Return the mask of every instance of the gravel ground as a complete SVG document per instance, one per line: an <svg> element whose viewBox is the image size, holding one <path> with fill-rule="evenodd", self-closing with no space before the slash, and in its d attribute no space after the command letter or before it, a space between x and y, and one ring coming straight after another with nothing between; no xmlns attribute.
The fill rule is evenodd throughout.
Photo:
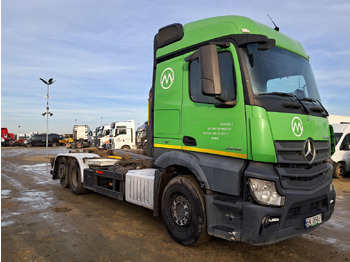
<svg viewBox="0 0 350 262"><path fill-rule="evenodd" d="M59 182L52 180L49 174L50 169L45 148L1 148L1 261L215 261L350 261L350 177L333 181L337 192L336 209L332 219L310 233L272 245L257 247L237 242L230 242L216 238L203 245L191 248L182 246L173 241L167 232L161 219L153 216L152 211L94 193L80 196L73 195L70 190L61 188ZM53 156L58 153L67 151L63 147L49 148L49 155Z"/></svg>

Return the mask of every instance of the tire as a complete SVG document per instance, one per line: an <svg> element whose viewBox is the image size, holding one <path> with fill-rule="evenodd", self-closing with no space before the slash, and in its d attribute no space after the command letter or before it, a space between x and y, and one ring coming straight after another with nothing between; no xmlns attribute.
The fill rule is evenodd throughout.
<svg viewBox="0 0 350 262"><path fill-rule="evenodd" d="M188 246L192 246L201 244L209 240L210 237L207 233L207 224L204 194L196 181L190 176L179 176L172 179L165 188L162 199L162 215L168 232L174 240L183 245Z"/></svg>
<svg viewBox="0 0 350 262"><path fill-rule="evenodd" d="M77 161L75 160L74 160L70 163L69 168L69 185L71 189L71 190L74 194L79 195L84 194L88 192L83 186L83 184L81 181L81 176L80 167Z"/></svg>
<svg viewBox="0 0 350 262"><path fill-rule="evenodd" d="M344 178L345 174L345 168L344 164L340 163L337 163L334 168L334 175L332 175L336 178Z"/></svg>
<svg viewBox="0 0 350 262"><path fill-rule="evenodd" d="M120 148L123 150L130 150L131 149L130 146L126 145L124 145Z"/></svg>
<svg viewBox="0 0 350 262"><path fill-rule="evenodd" d="M60 179L60 183L63 188L68 188L69 186L69 182L68 167L68 163L66 158L60 158L58 164L58 178Z"/></svg>

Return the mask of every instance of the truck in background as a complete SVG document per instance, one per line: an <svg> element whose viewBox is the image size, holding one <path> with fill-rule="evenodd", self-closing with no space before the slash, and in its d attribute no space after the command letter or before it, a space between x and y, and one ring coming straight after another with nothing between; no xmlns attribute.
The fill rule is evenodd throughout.
<svg viewBox="0 0 350 262"><path fill-rule="evenodd" d="M12 146L15 140L15 138L14 133L9 133L7 128L1 128L1 146Z"/></svg>
<svg viewBox="0 0 350 262"><path fill-rule="evenodd" d="M110 137L115 127L115 122L112 122L112 123L97 127L95 131L94 144L97 148L99 148L110 149L112 145L110 143Z"/></svg>
<svg viewBox="0 0 350 262"><path fill-rule="evenodd" d="M146 150L147 142L147 138L148 122L146 122L136 130L136 145L138 150Z"/></svg>
<svg viewBox="0 0 350 262"><path fill-rule="evenodd" d="M298 42L275 30L245 17L225 16L201 20L184 25L174 24L159 29L154 39L153 81L149 98L149 116L147 138L146 156L136 156L128 151L112 150L111 155L91 153L60 153L52 161L52 178L60 180L62 187L70 187L72 192L77 195L85 193L89 190L151 209L155 216L161 215L169 234L177 242L187 246L203 243L213 236L232 241L240 241L256 245L270 244L309 232L330 219L334 211L336 195L332 182L333 167L328 161L332 152L331 141L333 134L327 118L328 113L322 105L307 53Z"/></svg>
<svg viewBox="0 0 350 262"><path fill-rule="evenodd" d="M333 124L334 133L335 137L335 151L333 155L332 154L332 159L335 163L334 172L334 177L338 178L342 178L347 174L345 173L350 172L350 123L341 123L339 124Z"/></svg>
<svg viewBox="0 0 350 262"><path fill-rule="evenodd" d="M102 127L104 128L98 127L95 132L96 136L95 141L95 145L97 148L112 149L136 149L136 143L135 124L134 120L128 120L127 121L113 122L111 124L105 125Z"/></svg>
<svg viewBox="0 0 350 262"><path fill-rule="evenodd" d="M92 144L93 138L93 134L88 125L74 125L73 128L73 137L70 139L69 139L67 144L66 145L67 148L81 148L88 147Z"/></svg>

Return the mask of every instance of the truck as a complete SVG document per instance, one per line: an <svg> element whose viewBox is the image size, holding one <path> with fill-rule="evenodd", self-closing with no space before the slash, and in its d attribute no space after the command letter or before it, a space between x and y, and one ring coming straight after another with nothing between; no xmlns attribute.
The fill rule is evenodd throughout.
<svg viewBox="0 0 350 262"><path fill-rule="evenodd" d="M112 129L110 124L106 125L99 126L95 129L94 136L94 146L98 148L105 148L106 150L106 145L109 144L109 137Z"/></svg>
<svg viewBox="0 0 350 262"><path fill-rule="evenodd" d="M344 122L339 124L334 124L332 125L334 130L335 136L335 144L336 144L334 153L331 157L334 162L335 162L334 173L334 177L338 178L342 178L347 174L345 173L350 172L350 123Z"/></svg>
<svg viewBox="0 0 350 262"><path fill-rule="evenodd" d="M99 148L110 149L136 149L136 133L135 124L134 120L128 120L126 121L117 121L107 125L104 125L102 129L101 127L96 128L95 134L96 134L95 142L95 146Z"/></svg>
<svg viewBox="0 0 350 262"><path fill-rule="evenodd" d="M148 122L145 122L144 124L139 127L138 128L136 131L136 143L137 149L141 150L145 150L147 145L147 136Z"/></svg>
<svg viewBox="0 0 350 262"><path fill-rule="evenodd" d="M14 133L10 133L8 132L8 128L4 127L5 128L1 128L1 146L12 146L15 140L15 138Z"/></svg>
<svg viewBox="0 0 350 262"><path fill-rule="evenodd" d="M72 192L77 195L85 193L89 190L150 209L155 216L161 216L169 234L177 242L186 246L198 245L214 237L257 245L271 244L312 231L330 219L334 211L336 195L332 182L333 167L328 161L334 149L334 135L327 119L328 113L321 103L319 94L308 56L300 43L277 30L242 16L223 16L196 21L184 25L177 23L160 28L154 38L154 50L153 79L148 101L148 126L145 156L136 156L128 152L112 151L111 155L104 155L99 152L77 152L58 154L52 161L52 179L59 179L62 187L70 187Z"/></svg>
<svg viewBox="0 0 350 262"><path fill-rule="evenodd" d="M67 144L66 145L67 148L78 148L89 147L92 143L93 138L93 134L88 125L74 125L73 128L73 138L69 139Z"/></svg>

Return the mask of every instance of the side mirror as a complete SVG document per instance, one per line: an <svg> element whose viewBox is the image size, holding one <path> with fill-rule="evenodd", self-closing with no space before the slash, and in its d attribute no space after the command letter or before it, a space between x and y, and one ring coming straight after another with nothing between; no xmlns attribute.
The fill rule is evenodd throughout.
<svg viewBox="0 0 350 262"><path fill-rule="evenodd" d="M221 87L221 80L220 75L218 55L216 45L210 44L199 48L199 54L198 52L199 57L200 69L200 77L202 92L203 95L214 96L218 96L222 94Z"/></svg>

